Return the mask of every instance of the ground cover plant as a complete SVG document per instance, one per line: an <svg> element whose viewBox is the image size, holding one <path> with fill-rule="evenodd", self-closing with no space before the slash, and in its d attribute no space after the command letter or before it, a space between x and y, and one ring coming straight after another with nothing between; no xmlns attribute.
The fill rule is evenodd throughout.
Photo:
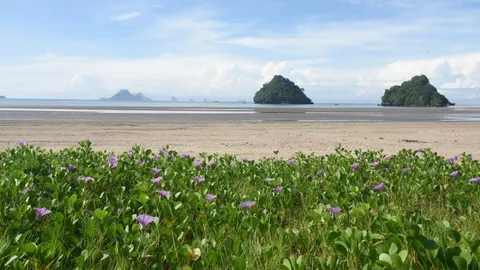
<svg viewBox="0 0 480 270"><path fill-rule="evenodd" d="M479 269L480 221L479 216L480 166L478 161L467 155L446 159L429 149L403 150L392 156L386 156L380 151L351 151L339 148L333 153L322 156L298 153L288 161L274 156L257 161L228 156L201 154L201 158L178 153L166 147L158 151L133 147L130 151L117 156L111 153L94 151L90 141L83 141L77 147L56 151L42 149L23 142L0 153L0 269L316 269Z"/></svg>

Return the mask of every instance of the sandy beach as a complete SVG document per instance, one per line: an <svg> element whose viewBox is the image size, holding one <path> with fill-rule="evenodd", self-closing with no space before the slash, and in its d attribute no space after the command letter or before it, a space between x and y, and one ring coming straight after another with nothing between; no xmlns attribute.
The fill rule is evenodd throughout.
<svg viewBox="0 0 480 270"><path fill-rule="evenodd" d="M251 158L259 158L272 155L273 151L279 150L282 157L288 157L299 151L309 153L324 154L334 151L336 146L341 145L348 149L384 149L385 153L392 154L404 148L432 148L440 154L448 157L458 155L464 152L470 153L475 157L480 157L480 123L455 123L451 122L435 123L301 123L297 122L281 123L166 123L157 124L153 123L141 124L129 123L125 124L117 123L51 123L47 122L35 123L0 123L0 145L2 149L15 145L20 139L45 148L58 149L74 146L81 140L88 139L93 140L95 149L111 151L118 153L128 150L136 144L156 150L168 143L176 151L197 154L201 152L234 154Z"/></svg>

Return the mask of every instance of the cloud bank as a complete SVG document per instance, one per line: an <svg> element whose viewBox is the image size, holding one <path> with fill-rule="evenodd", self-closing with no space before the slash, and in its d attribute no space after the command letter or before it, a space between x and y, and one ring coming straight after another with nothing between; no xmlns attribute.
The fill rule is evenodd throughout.
<svg viewBox="0 0 480 270"><path fill-rule="evenodd" d="M421 16L414 1L399 1L394 7L405 12L394 11L390 17L343 18L325 21L307 19L295 20L283 28L242 18L222 16L224 10L202 6L185 9L166 6L152 13L128 12L108 18L115 21L130 20L142 16L142 21L129 26L114 26L105 33L115 33L87 43L93 48L107 48L113 51L108 56L79 54L74 51L61 52L40 52L19 62L0 64L0 94L20 98L79 98L94 99L110 96L123 87L157 99L168 99L172 96L188 98L218 98L226 100L251 99L256 91L276 74L286 76L305 89L308 96L316 102L379 102L385 88L424 73L438 89L453 101L480 101L480 51L476 48L480 38L480 16L460 0L453 9L450 2L441 2L428 8L436 12ZM342 1L353 7L392 9L393 3L376 0Z"/></svg>

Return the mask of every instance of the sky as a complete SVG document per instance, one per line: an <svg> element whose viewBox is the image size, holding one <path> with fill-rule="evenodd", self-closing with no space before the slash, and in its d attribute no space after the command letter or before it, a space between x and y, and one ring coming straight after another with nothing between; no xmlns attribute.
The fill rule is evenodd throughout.
<svg viewBox="0 0 480 270"><path fill-rule="evenodd" d="M453 102L480 104L480 0L289 0L128 0L0 0L0 94L12 98L48 98L97 99L111 96L121 89L127 89L134 93L141 92L152 99L169 100L172 95L180 99L252 100L254 94L276 74L287 77L301 87L314 102L368 102L379 103L385 89L409 79L415 75L425 74L439 91Z"/></svg>

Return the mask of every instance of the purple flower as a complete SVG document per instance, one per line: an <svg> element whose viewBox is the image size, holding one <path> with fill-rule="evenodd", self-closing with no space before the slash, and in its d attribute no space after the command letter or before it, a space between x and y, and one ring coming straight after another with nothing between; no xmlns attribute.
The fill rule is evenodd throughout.
<svg viewBox="0 0 480 270"><path fill-rule="evenodd" d="M269 183L267 182L270 182L274 180L274 178L266 178L265 181L265 182Z"/></svg>
<svg viewBox="0 0 480 270"><path fill-rule="evenodd" d="M335 217L337 213L341 211L342 209L338 207L333 207L327 206L326 209L331 212L332 216L334 216Z"/></svg>
<svg viewBox="0 0 480 270"><path fill-rule="evenodd" d="M154 192L157 192L160 196L161 197L163 198L166 197L170 194L170 192L165 190L157 190Z"/></svg>
<svg viewBox="0 0 480 270"><path fill-rule="evenodd" d="M355 170L357 170L358 166L359 168L359 163L354 163L350 165L351 168Z"/></svg>
<svg viewBox="0 0 480 270"><path fill-rule="evenodd" d="M389 161L387 160L391 160L391 156L387 156L386 155L385 160Z"/></svg>
<svg viewBox="0 0 480 270"><path fill-rule="evenodd" d="M109 168L116 168L118 164L118 157L116 156L109 156L108 159Z"/></svg>
<svg viewBox="0 0 480 270"><path fill-rule="evenodd" d="M160 177L156 177L158 178L151 179L151 182L157 185L160 185L160 181L164 178Z"/></svg>
<svg viewBox="0 0 480 270"><path fill-rule="evenodd" d="M194 166L198 168L200 168L202 164L202 162L198 160L194 162Z"/></svg>
<svg viewBox="0 0 480 270"><path fill-rule="evenodd" d="M77 169L72 165L69 165L68 167L67 165L67 171L69 172L73 172Z"/></svg>
<svg viewBox="0 0 480 270"><path fill-rule="evenodd" d="M419 148L418 150L417 148L417 153L423 153L423 148Z"/></svg>
<svg viewBox="0 0 480 270"><path fill-rule="evenodd" d="M130 157L128 158L132 157L133 153L131 151L127 153L127 157Z"/></svg>
<svg viewBox="0 0 480 270"><path fill-rule="evenodd" d="M275 160L275 156L271 156L270 159L271 160Z"/></svg>
<svg viewBox="0 0 480 270"><path fill-rule="evenodd" d="M182 153L181 156L183 158L188 158L191 156L187 153Z"/></svg>
<svg viewBox="0 0 480 270"><path fill-rule="evenodd" d="M154 155L154 160L157 161L159 160L160 156L157 154Z"/></svg>
<svg viewBox="0 0 480 270"><path fill-rule="evenodd" d="M149 223L151 223L153 220L153 216L148 215L144 214L140 214L136 219L141 225L143 230L144 229L145 229Z"/></svg>
<svg viewBox="0 0 480 270"><path fill-rule="evenodd" d="M158 175L160 173L161 169L155 168L152 169L152 170L155 175Z"/></svg>
<svg viewBox="0 0 480 270"><path fill-rule="evenodd" d="M384 187L384 184L382 183L378 185L373 188L374 189L380 192L383 191Z"/></svg>
<svg viewBox="0 0 480 270"><path fill-rule="evenodd" d="M253 206L257 203L254 201L248 201L240 203L240 207L250 210L252 206Z"/></svg>
<svg viewBox="0 0 480 270"><path fill-rule="evenodd" d="M205 179L201 177L196 176L194 179L197 185L204 181L205 181Z"/></svg>
<svg viewBox="0 0 480 270"><path fill-rule="evenodd" d="M242 160L243 162L247 162L248 160L248 158L247 157L243 157Z"/></svg>
<svg viewBox="0 0 480 270"><path fill-rule="evenodd" d="M24 189L20 192L25 195L26 194L31 191L33 190L31 188L28 188Z"/></svg>
<svg viewBox="0 0 480 270"><path fill-rule="evenodd" d="M404 173L408 173L411 172L411 168L405 168L401 171Z"/></svg>
<svg viewBox="0 0 480 270"><path fill-rule="evenodd" d="M212 194L207 194L206 196L206 200L210 201L214 200L217 196Z"/></svg>
<svg viewBox="0 0 480 270"><path fill-rule="evenodd" d="M82 177L78 178L78 181L82 181L86 184L89 182L87 181L91 181L94 182L95 180L94 178L90 177Z"/></svg>
<svg viewBox="0 0 480 270"><path fill-rule="evenodd" d="M470 179L470 183L471 182L475 184L478 184L480 182L480 178L474 178Z"/></svg>
<svg viewBox="0 0 480 270"><path fill-rule="evenodd" d="M280 194L281 190L282 192L283 187L281 186L276 186L278 187L274 187L273 190L275 193Z"/></svg>
<svg viewBox="0 0 480 270"><path fill-rule="evenodd" d="M45 208L33 208L36 213L36 219L39 220L44 216L51 213L51 211Z"/></svg>
<svg viewBox="0 0 480 270"><path fill-rule="evenodd" d="M375 168L376 167L379 165L379 162L374 162L370 164L371 166Z"/></svg>
<svg viewBox="0 0 480 270"><path fill-rule="evenodd" d="M136 160L136 165L143 166L145 163L139 160Z"/></svg>
<svg viewBox="0 0 480 270"><path fill-rule="evenodd" d="M28 144L24 141L21 141L18 143L20 147L21 145L22 147L27 145Z"/></svg>
<svg viewBox="0 0 480 270"><path fill-rule="evenodd" d="M471 154L470 154L466 157L471 161L473 158Z"/></svg>
<svg viewBox="0 0 480 270"><path fill-rule="evenodd" d="M452 164L455 164L458 159L458 156L454 156L456 157L449 158L446 160Z"/></svg>
<svg viewBox="0 0 480 270"><path fill-rule="evenodd" d="M449 175L452 177L457 177L459 173L459 171L458 170L453 172Z"/></svg>
<svg viewBox="0 0 480 270"><path fill-rule="evenodd" d="M70 165L66 167L61 167L61 170L64 171L68 172L70 173L75 171L76 169L74 166Z"/></svg>
<svg viewBox="0 0 480 270"><path fill-rule="evenodd" d="M287 161L289 165L293 165L295 162L295 160L294 159L290 159Z"/></svg>

